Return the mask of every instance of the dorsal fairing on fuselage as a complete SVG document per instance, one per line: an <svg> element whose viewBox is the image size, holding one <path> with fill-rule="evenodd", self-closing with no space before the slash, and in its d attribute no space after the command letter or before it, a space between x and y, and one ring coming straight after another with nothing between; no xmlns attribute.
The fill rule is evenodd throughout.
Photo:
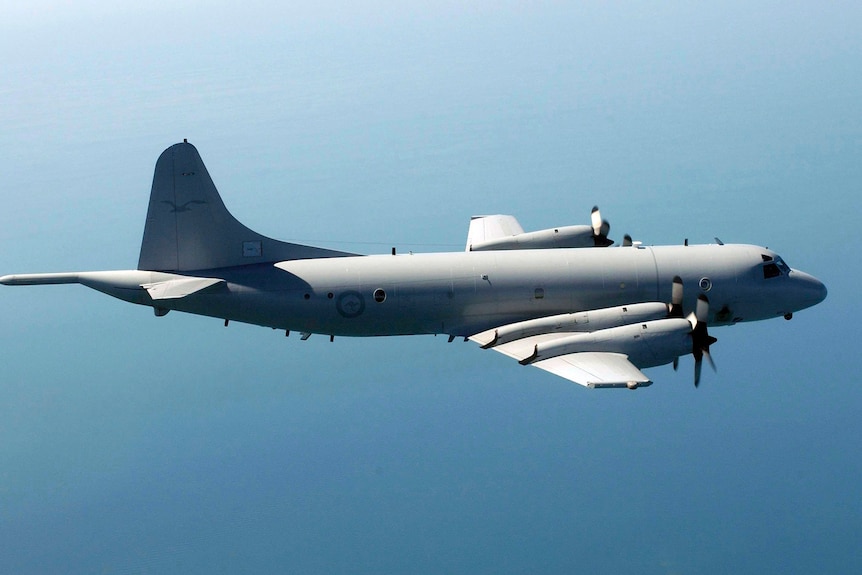
<svg viewBox="0 0 862 575"><path fill-rule="evenodd" d="M484 251L573 248L606 247L614 244L607 236L610 226L606 220L602 220L598 207L593 207L591 214L591 224L557 227L526 233L513 215L502 215L475 216L471 219L465 251Z"/></svg>

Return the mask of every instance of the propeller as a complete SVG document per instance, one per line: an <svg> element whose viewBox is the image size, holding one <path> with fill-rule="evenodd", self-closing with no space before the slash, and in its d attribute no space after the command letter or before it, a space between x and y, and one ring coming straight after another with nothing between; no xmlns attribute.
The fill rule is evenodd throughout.
<svg viewBox="0 0 862 575"><path fill-rule="evenodd" d="M591 213L591 227L592 227L594 243L596 247L606 247L612 245L614 242L607 237L610 229L610 225L608 221L602 219L598 206L593 206Z"/></svg>
<svg viewBox="0 0 862 575"><path fill-rule="evenodd" d="M707 297L701 293L698 297L695 311L689 315L688 320L692 327L691 335L692 341L692 354L695 360L694 373L694 385L698 388L701 377L703 357L706 357L712 369L716 372L716 366L709 352L709 346L718 341L707 333L707 326L709 310L709 302ZM668 317L683 318L683 285L681 277L676 275L673 279L672 294ZM679 363L679 356L673 360L673 369L678 371Z"/></svg>
<svg viewBox="0 0 862 575"><path fill-rule="evenodd" d="M709 335L707 331L707 326L709 307L709 303L708 299L704 294L699 295L695 312L689 316L689 320L692 324L692 352L695 362L694 386L698 387L701 378L702 364L703 357L706 357L713 371L717 371L715 364L709 352L710 345L716 343L717 339Z"/></svg>

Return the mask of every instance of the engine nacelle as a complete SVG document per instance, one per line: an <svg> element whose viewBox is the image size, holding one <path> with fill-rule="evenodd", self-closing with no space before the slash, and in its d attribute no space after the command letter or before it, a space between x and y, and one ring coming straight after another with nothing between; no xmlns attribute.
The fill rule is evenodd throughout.
<svg viewBox="0 0 862 575"><path fill-rule="evenodd" d="M532 354L519 360L522 365L573 353L584 352L608 352L625 354L634 365L644 368L667 364L679 357L692 352L691 334L693 327L689 320L680 318L669 318L599 330L588 333L580 333L546 342L536 344Z"/></svg>
<svg viewBox="0 0 862 575"><path fill-rule="evenodd" d="M651 321L666 318L670 309L668 305L660 302L646 302L623 306L550 316L510 324L473 335L470 339L477 342L485 349L535 335L550 333L566 333L591 332L629 324Z"/></svg>

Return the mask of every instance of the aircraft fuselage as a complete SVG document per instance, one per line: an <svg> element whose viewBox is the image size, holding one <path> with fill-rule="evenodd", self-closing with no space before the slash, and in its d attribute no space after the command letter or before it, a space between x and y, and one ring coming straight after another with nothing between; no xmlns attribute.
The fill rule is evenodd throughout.
<svg viewBox="0 0 862 575"><path fill-rule="evenodd" d="M711 301L709 325L721 325L772 318L792 313L821 301L824 288L815 278L794 270L776 277L764 278L763 255L778 257L767 249L745 245L700 245L615 248L599 250L574 249L355 256L285 261L281 263L198 271L188 276L221 278L226 281L216 288L180 298L153 301L140 285L184 275L134 270L77 274L74 280L114 296L135 303L300 332L347 336L371 336L424 334L468 335L496 326L532 318L650 301L669 302L673 276L680 276L686 289L685 312L692 311L697 294L706 293Z"/></svg>

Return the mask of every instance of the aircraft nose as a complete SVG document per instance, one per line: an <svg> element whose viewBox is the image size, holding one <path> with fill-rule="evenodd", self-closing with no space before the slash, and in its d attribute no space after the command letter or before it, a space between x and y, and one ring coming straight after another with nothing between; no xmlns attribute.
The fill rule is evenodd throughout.
<svg viewBox="0 0 862 575"><path fill-rule="evenodd" d="M805 273L793 269L792 276L794 279L797 292L801 305L800 310L812 306L824 301L827 296L828 291L825 285L815 277Z"/></svg>

